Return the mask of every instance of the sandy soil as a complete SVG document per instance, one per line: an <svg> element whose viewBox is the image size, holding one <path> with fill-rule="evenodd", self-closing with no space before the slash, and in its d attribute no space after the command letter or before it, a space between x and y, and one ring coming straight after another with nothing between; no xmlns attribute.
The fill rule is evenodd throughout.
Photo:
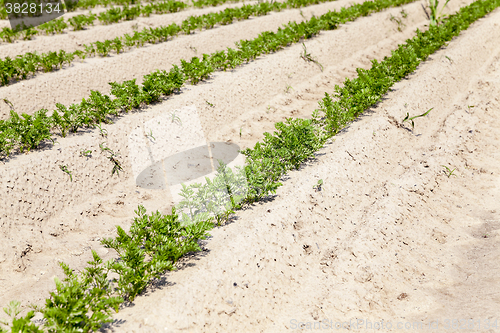
<svg viewBox="0 0 500 333"><path fill-rule="evenodd" d="M316 155L318 159L291 173L274 198L239 211L230 224L214 230L203 252L183 261L180 271L165 274L165 285L147 293L116 315L117 322L108 328L118 332L224 332L229 331L282 332L326 320L330 323L361 320L382 323L438 323L441 331L478 331L478 326L499 318L498 233L500 226L498 149L500 124L496 111L500 108L500 10L478 22L423 64L409 79L398 83L379 105L351 125ZM138 204L168 214L172 206L166 192L136 187L133 155L129 146L129 134L146 123L178 108L181 119L190 110L197 110L206 141L230 141L244 148L251 146L284 117L309 117L325 92L330 92L358 67L369 68L371 59L380 59L412 35L416 28L425 29L426 19L420 2L403 7L408 14L402 33L390 16L401 16L399 7L358 20L306 42L307 49L325 68L324 72L299 57L303 46L297 45L229 72L215 74L207 83L184 88L181 93L142 111L127 115L107 127L107 139L92 130L58 140L54 147L14 157L0 165L0 215L2 246L0 265L1 305L13 299L40 304L54 287L53 278L62 274L56 263L62 261L81 269L94 249L106 259L115 255L98 244L100 238L113 236L116 224L128 228ZM60 101L66 104L80 100L91 89L106 91L107 82L134 78L194 55L214 51L301 17L297 9L195 34L114 57L96 59L0 89L0 96L10 98L21 112L32 112ZM121 156L125 172L111 177L111 165L99 151L99 143L104 141ZM306 17L349 4L346 0L302 9ZM446 329L447 319L475 319L473 330ZM415 130L400 125L404 116L422 113L433 107L429 116L416 119ZM73 183L58 167L63 164L73 171ZM81 148L94 150L91 158L78 157ZM472 1L451 1L450 11ZM442 164L457 169L447 178ZM325 181L321 192L312 189L319 179ZM29 43L45 47L47 37ZM360 322L350 330L370 330Z"/></svg>

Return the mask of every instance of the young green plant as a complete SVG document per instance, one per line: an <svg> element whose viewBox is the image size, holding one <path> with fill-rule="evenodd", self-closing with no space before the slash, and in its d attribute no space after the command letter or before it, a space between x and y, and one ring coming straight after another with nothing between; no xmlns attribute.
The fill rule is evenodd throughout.
<svg viewBox="0 0 500 333"><path fill-rule="evenodd" d="M103 137L107 137L107 135L108 133L106 129L102 128L102 125L101 124L97 124L96 126L99 130L101 136Z"/></svg>
<svg viewBox="0 0 500 333"><path fill-rule="evenodd" d="M266 113L268 113L272 111L273 112L277 111L275 110L277 109L273 106L268 105L267 108Z"/></svg>
<svg viewBox="0 0 500 333"><path fill-rule="evenodd" d="M319 66L320 70L323 71L324 69L322 65L315 59L310 55L312 54L307 53L307 51L306 47L304 43L302 43L303 49L303 54L301 54L301 58L305 60L305 61L312 62Z"/></svg>
<svg viewBox="0 0 500 333"><path fill-rule="evenodd" d="M83 148L80 152L80 156L85 157L92 157L92 150L83 150Z"/></svg>
<svg viewBox="0 0 500 333"><path fill-rule="evenodd" d="M397 30L400 32L402 32L404 27L406 27L407 26L403 23L402 18L400 18L396 17L391 14L390 16L390 20L397 23L398 27Z"/></svg>
<svg viewBox="0 0 500 333"><path fill-rule="evenodd" d="M172 123L176 123L182 126L182 122L180 118L181 117L176 116L176 114L177 110L174 110L171 114L171 119Z"/></svg>
<svg viewBox="0 0 500 333"><path fill-rule="evenodd" d="M60 169L64 172L70 176L70 180L72 181L72 175L71 171L69 171L66 165L59 165Z"/></svg>
<svg viewBox="0 0 500 333"><path fill-rule="evenodd" d="M323 180L321 179L319 180L318 180L317 184L313 186L313 190L314 188L316 192L317 192L322 190Z"/></svg>
<svg viewBox="0 0 500 333"><path fill-rule="evenodd" d="M430 16L430 25L438 25L439 22L446 16L442 14L442 12L450 0L446 0L446 1L443 7L439 11L438 8L439 4L439 0L429 0Z"/></svg>
<svg viewBox="0 0 500 333"><path fill-rule="evenodd" d="M456 169L455 167L452 171L448 166L442 165L440 165L446 169L446 172L445 172L448 178L450 178L451 175L453 175L453 173Z"/></svg>
<svg viewBox="0 0 500 333"><path fill-rule="evenodd" d="M433 108L432 108L423 114L412 117L409 116L409 112L403 120L402 123L404 123L406 121L410 121L412 126L412 130L414 127L414 122L413 120L419 117L423 117L427 115Z"/></svg>
<svg viewBox="0 0 500 333"><path fill-rule="evenodd" d="M13 103L8 100L7 98L3 98L3 101L9 106L11 110L15 110L14 109Z"/></svg>
<svg viewBox="0 0 500 333"><path fill-rule="evenodd" d="M146 137L152 139L152 141L155 141L156 140L153 135L152 132L151 128L149 132L149 133L145 135Z"/></svg>
<svg viewBox="0 0 500 333"><path fill-rule="evenodd" d="M18 301L11 301L8 307L3 308L4 312L11 318L12 326L5 320L0 320L0 324L6 326L10 328L10 330L7 330L1 327L0 328L0 333L15 332L38 333L43 333L43 331L34 324L31 320L35 315L35 311L29 311L25 317L18 318L18 316L21 311L21 303Z"/></svg>
<svg viewBox="0 0 500 333"><path fill-rule="evenodd" d="M117 158L119 155L109 148L104 146L104 143L102 143L99 145L102 152L106 152L110 154L109 155L107 158L113 163L112 175L114 175L116 172L119 176L119 171L123 171L123 169L121 165L121 163Z"/></svg>

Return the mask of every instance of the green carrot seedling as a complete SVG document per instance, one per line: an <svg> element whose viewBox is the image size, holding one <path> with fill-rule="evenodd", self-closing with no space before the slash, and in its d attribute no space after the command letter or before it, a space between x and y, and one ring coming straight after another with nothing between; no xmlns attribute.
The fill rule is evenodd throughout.
<svg viewBox="0 0 500 333"><path fill-rule="evenodd" d="M17 301L14 300L9 303L8 307L4 308L4 312L10 317L16 317L21 311L20 307L21 303L18 301ZM7 325L6 322L5 325Z"/></svg>
<svg viewBox="0 0 500 333"><path fill-rule="evenodd" d="M11 301L8 307L4 307L4 312L9 316L12 323L13 324L9 331L0 327L0 332L19 332L42 333L43 331L36 326L31 320L35 315L35 311L29 311L25 317L18 318L18 316L21 312L21 303L18 301ZM4 320L0 320L0 324L8 327L11 326L8 321Z"/></svg>

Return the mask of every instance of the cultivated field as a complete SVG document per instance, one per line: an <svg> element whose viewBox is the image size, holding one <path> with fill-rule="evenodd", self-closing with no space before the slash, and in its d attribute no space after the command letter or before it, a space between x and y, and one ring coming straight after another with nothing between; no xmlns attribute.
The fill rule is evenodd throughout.
<svg viewBox="0 0 500 333"><path fill-rule="evenodd" d="M189 252L174 264L178 269L153 280L139 296L130 298L101 330L120 332L285 332L300 328L333 331L336 323L351 330L371 331L366 321L387 331L398 331L397 323L416 325L416 331L427 331L430 321L442 332L495 332L500 326L500 279L500 165L500 9L494 9L428 57L413 72L393 85L380 101L345 126L338 127L319 150L296 169L288 165L277 190L242 206L210 231L210 237L199 241L201 252ZM275 124L291 117L313 119L314 110L325 110L325 93L334 94L336 86L358 76L357 68L370 69L375 58L380 62L409 39L429 29L427 0L404 3L338 24L337 29L322 29L320 33L222 71L213 71L197 84L183 83L174 92L126 112L103 117L112 121L95 126L82 126L74 133L60 124L50 129L54 143L45 139L36 148L18 145L6 155L0 146L0 306L7 306L12 299L20 301L26 316L28 303L43 306L55 288L54 277L64 278L59 261L78 271L86 268L94 250L104 261L118 258L118 253L100 242L116 235L117 225L128 232L140 204L150 213L170 214L179 200L180 181L173 186L161 183L154 170L143 174L155 162L210 142L225 142L242 150L252 148L276 130ZM0 86L0 120L11 119L11 111L33 115L46 108L50 117L58 102L67 107L88 98L93 90L109 95L113 92L110 82L145 82L144 75L178 66L186 73L181 61L235 47L235 41L256 39L262 32L274 31L293 20L298 23L363 2L341 0L285 9L184 34L153 44L136 45L117 54L77 56L60 68L9 81ZM106 25L97 21L79 32L67 27L62 34L35 36L31 39L0 43L0 61L30 52L84 51L84 45L174 23L180 25L189 17L260 3L242 2L197 8L190 4L178 12L159 14ZM442 13L451 14L474 2L470 0L451 0ZM320 113L321 120L312 124L331 129L334 120ZM89 13L89 9L79 9L66 17ZM244 154L229 158L243 165ZM423 114L432 109L427 115L402 122L406 118ZM43 314L37 313L33 320L42 323ZM92 9L93 14L106 11L103 7ZM2 20L0 28L8 26L8 20Z"/></svg>

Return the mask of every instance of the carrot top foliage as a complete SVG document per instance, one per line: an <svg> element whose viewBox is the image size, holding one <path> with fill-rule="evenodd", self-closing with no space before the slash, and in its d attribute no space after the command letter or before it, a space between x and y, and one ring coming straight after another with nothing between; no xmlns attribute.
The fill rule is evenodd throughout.
<svg viewBox="0 0 500 333"><path fill-rule="evenodd" d="M39 54L35 52L29 52L23 55L19 55L14 58L7 57L0 61L0 85L7 85L15 80L24 80L40 71L48 72L61 68L66 64L68 65L77 58L83 59L98 55L104 57L114 52L118 54L130 48L143 46L148 43L154 44L164 42L177 36L181 33L190 34L196 30L211 29L217 24L224 25L230 24L236 21L245 20L252 16L262 16L274 11L279 11L289 8L297 8L331 0L286 0L288 1L271 3L265 2L253 5L246 5L236 8L228 8L223 11L196 16L191 16L183 21L181 25L173 23L167 26L162 26L155 28L145 28L141 31L134 31L134 33L103 41L98 41L83 45L83 50L77 50L73 52L66 52L62 50ZM381 10L391 3L386 4L381 7L376 4L371 6L367 1L367 4L351 6L348 11L341 11L337 16L341 24L360 16L366 16L371 12ZM45 23L37 28L49 33L61 33L68 25L61 19ZM70 24L77 25L79 30L84 27L82 21L92 25L95 14L89 14L89 18L79 15L70 19ZM11 28L3 28L0 35L5 41L12 42L23 34L8 30ZM26 40L32 37L35 33L34 28L23 31ZM117 18L113 22L120 19L122 12L114 14ZM167 6L177 8L175 4ZM358 15L352 16L356 10ZM102 14L98 18L103 20ZM157 7L161 4L153 4ZM415 0L403 2L407 3Z"/></svg>
<svg viewBox="0 0 500 333"><path fill-rule="evenodd" d="M326 94L311 120L291 119L276 124L276 131L272 134L266 133L264 141L243 152L247 158L246 167L234 173L224 165L219 168L219 181L207 182L207 187L200 184L184 188L185 199L184 206L191 210L185 222L177 214L175 208L169 216L158 213L146 214L145 208L140 205L129 233L117 226L117 237L103 240L104 245L117 251L119 258L105 262L94 252L88 268L77 274L64 264L60 264L67 278L62 281L56 280L57 289L46 302L45 308L34 308L44 315L44 325L39 327L31 323L35 311L30 311L26 316L19 318L19 304L14 302L5 311L12 319L12 323L2 322L12 332L88 332L111 320L111 313L125 300L132 301L153 279L157 278L166 270L174 269L174 263L186 253L202 249L198 241L205 238L217 219L227 218L224 211L210 207L204 212L207 219L194 220L196 209L202 210L203 202L198 199L211 196L210 188L241 176L245 176L248 184L246 192L240 194L236 188L227 188L230 202L226 207L226 212L234 210L274 192L281 185L280 179L289 170L300 167L305 160L314 157L313 153L320 148L326 139L334 135L356 117L378 102L393 84L415 70L419 64L476 20L500 6L500 0L478 0L446 19L438 26L431 26L427 32L417 31L417 35L400 46L380 62L374 60L370 70L358 69L358 77L351 80L346 79L343 87L337 86L334 94ZM301 33L311 36L318 31L313 27L324 27L333 23L320 18L307 25L289 24L285 29L298 27ZM136 100L122 99L115 107L124 109ZM258 36L259 44L264 35L269 44L275 42L272 32ZM287 44L305 37L300 34L294 34L290 33ZM108 99L98 94L94 94L95 99L89 105ZM10 129L0 122L1 133L6 133ZM95 112L94 107L87 106L84 114ZM137 91L144 94L144 90L133 87L132 91ZM286 46L285 41L281 41L280 47ZM317 190L321 189L322 183L318 183ZM9 332L1 327L0 332ZM241 48L237 54L243 55ZM16 122L23 124L22 118ZM211 61L204 57L202 61Z"/></svg>
<svg viewBox="0 0 500 333"><path fill-rule="evenodd" d="M307 21L299 23L291 22L274 32L264 32L252 40L242 40L236 43L236 47L193 58L189 61L181 59L180 66L174 65L169 71L159 70L144 76L143 86L138 86L135 79L121 83L111 82L111 94L114 98L96 91L91 91L90 97L68 107L58 103L51 116L47 116L48 110L40 110L35 118L28 115L23 126L13 126L19 119L14 110L9 120L0 120L0 158L8 157L12 151L18 150L22 152L37 148L40 143L47 140L54 140L53 136L57 133L64 137L69 133L75 133L81 128L94 128L101 122L109 123L115 117L134 108L156 102L180 89L188 81L194 84L206 79L215 71L231 69L255 59L260 55L278 51L301 40L311 38L323 30L336 29L339 24L391 7L409 3L415 0L376 0L350 6L339 11L329 12L318 18L314 17ZM61 65L68 54L51 54ZM0 70L0 79L8 82L10 74ZM26 66L21 75L28 76L27 68ZM36 66L30 66L29 70L36 70ZM10 73L16 73L16 70L11 68ZM34 126L37 130L29 131ZM35 57L32 53L32 63ZM259 5L271 6L264 3ZM12 59L7 59L12 64ZM19 57L15 61L21 61Z"/></svg>

